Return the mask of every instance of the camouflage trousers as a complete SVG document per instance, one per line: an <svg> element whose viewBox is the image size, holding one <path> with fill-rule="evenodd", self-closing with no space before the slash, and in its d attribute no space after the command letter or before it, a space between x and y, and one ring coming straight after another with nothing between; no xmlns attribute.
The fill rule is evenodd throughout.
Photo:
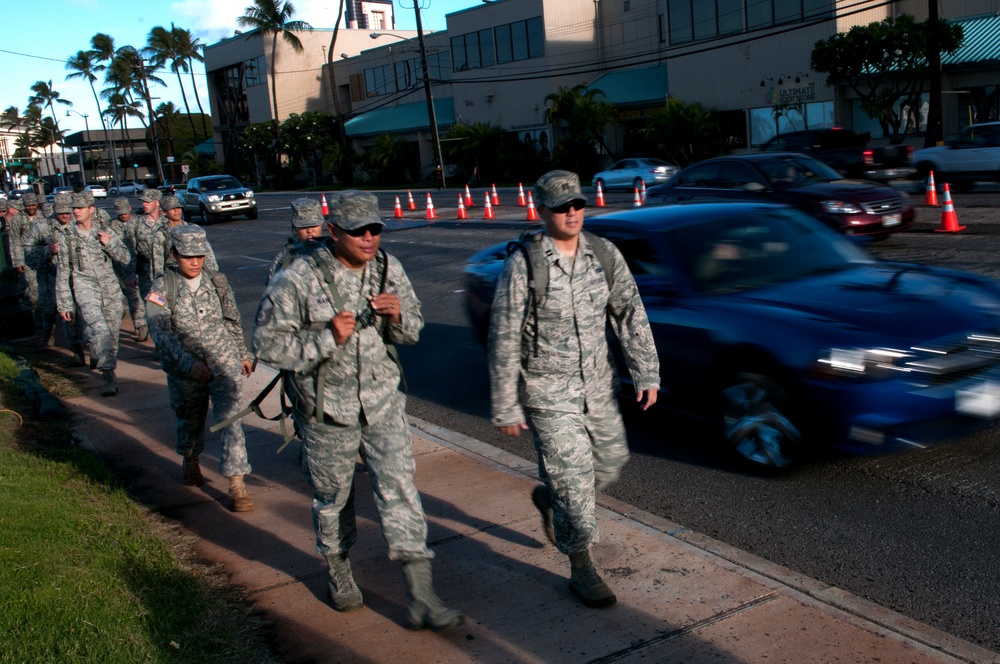
<svg viewBox="0 0 1000 664"><path fill-rule="evenodd" d="M200 382L193 379L167 374L167 381L170 404L177 418L176 435L176 452L186 457L201 455L204 449L206 419L210 401L215 419L220 422L243 410L241 374L237 373L214 376L207 382ZM226 477L249 475L252 469L248 461L244 432L240 421L236 421L219 431L222 447L219 459L221 474Z"/></svg>
<svg viewBox="0 0 1000 664"><path fill-rule="evenodd" d="M566 554L581 552L599 541L599 532L595 514L596 504L595 494L597 486L604 487L617 480L629 456L623 422L616 401L609 400L598 404L588 403L588 413L575 413L529 409L526 414L531 428L538 457L539 476L552 492L553 522L558 550Z"/></svg>
<svg viewBox="0 0 1000 664"><path fill-rule="evenodd" d="M24 271L20 273L19 279L26 304L32 309L35 326L41 329L43 324L39 305L39 289L38 276L35 270L30 267L25 267Z"/></svg>
<svg viewBox="0 0 1000 664"><path fill-rule="evenodd" d="M147 326L145 315L144 299L140 295L139 289L138 285L134 286L129 285L125 276L116 266L116 273L122 292L124 293L129 313L132 320L134 329Z"/></svg>
<svg viewBox="0 0 1000 664"><path fill-rule="evenodd" d="M98 370L116 370L121 323L124 313L121 292L116 288L114 292L103 293L98 290L98 286L82 281L74 287L74 297L79 315L86 330L87 339L90 345L91 356L96 358Z"/></svg>
<svg viewBox="0 0 1000 664"><path fill-rule="evenodd" d="M323 423L296 413L295 420L302 442L302 460L304 476L314 488L312 512L318 552L325 557L347 552L357 539L354 503L354 480L356 457L360 453L369 471L383 534L388 544L390 559L432 558L433 554L426 545L427 525L419 494L414 483L415 463L407 418L401 406L398 411L384 422L346 426Z"/></svg>
<svg viewBox="0 0 1000 664"><path fill-rule="evenodd" d="M54 327L57 317L57 311L55 293L55 284L56 276L54 271L50 270L35 272L37 291L37 322L41 330L48 331Z"/></svg>

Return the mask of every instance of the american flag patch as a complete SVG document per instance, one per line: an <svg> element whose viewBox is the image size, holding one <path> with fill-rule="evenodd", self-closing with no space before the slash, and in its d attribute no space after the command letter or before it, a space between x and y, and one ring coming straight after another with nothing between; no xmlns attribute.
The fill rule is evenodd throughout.
<svg viewBox="0 0 1000 664"><path fill-rule="evenodd" d="M147 298L148 301L153 303L159 306L164 307L166 303L164 296L159 293L155 292L150 292Z"/></svg>

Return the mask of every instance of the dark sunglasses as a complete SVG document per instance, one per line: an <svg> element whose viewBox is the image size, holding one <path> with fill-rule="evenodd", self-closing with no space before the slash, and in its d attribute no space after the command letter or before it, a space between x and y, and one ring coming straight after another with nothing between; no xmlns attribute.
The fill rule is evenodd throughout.
<svg viewBox="0 0 1000 664"><path fill-rule="evenodd" d="M585 201L575 200L558 206L549 208L553 213L560 214L567 214L571 208L577 211L584 209L586 205Z"/></svg>
<svg viewBox="0 0 1000 664"><path fill-rule="evenodd" d="M343 232L352 237L362 237L367 233L369 233L373 236L379 236L384 226L380 224L370 224L359 228L350 230L341 228Z"/></svg>

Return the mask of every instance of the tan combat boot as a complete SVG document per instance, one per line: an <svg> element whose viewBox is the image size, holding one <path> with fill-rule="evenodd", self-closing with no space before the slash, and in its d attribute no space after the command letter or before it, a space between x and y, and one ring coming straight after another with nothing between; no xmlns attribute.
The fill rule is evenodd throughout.
<svg viewBox="0 0 1000 664"><path fill-rule="evenodd" d="M228 494L230 500L231 510L234 512L245 512L253 510L253 502L245 486L244 480L244 476L234 476L229 478L230 484Z"/></svg>
<svg viewBox="0 0 1000 664"><path fill-rule="evenodd" d="M569 554L571 569L570 588L581 600L584 605L593 608L601 608L608 607L616 603L616 596L600 577L595 568L589 550L577 553Z"/></svg>
<svg viewBox="0 0 1000 664"><path fill-rule="evenodd" d="M329 577L328 586L331 597L331 604L334 609L340 612L354 611L363 607L363 597L354 579L350 562L346 552L341 554L330 554L326 556L329 566Z"/></svg>
<svg viewBox="0 0 1000 664"><path fill-rule="evenodd" d="M113 396L118 393L118 387L114 370L102 370L102 376L104 380L104 384L101 389L101 395L105 397Z"/></svg>
<svg viewBox="0 0 1000 664"><path fill-rule="evenodd" d="M427 627L437 631L461 625L464 621L464 615L459 611L445 607L432 588L431 561L427 558L410 558L402 560L402 568L408 591L408 621L411 629L417 630Z"/></svg>

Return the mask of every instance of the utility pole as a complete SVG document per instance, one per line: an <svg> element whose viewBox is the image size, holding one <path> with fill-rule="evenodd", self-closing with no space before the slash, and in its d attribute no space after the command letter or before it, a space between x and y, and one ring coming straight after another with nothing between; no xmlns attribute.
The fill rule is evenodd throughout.
<svg viewBox="0 0 1000 664"><path fill-rule="evenodd" d="M414 6L419 46L428 111L429 123L431 128L435 160L435 173L439 178L439 186L442 190L446 188L446 179L441 151L440 142L428 65L422 25L419 0L414 0Z"/></svg>
<svg viewBox="0 0 1000 664"><path fill-rule="evenodd" d="M925 147L932 147L943 141L942 97L940 44L939 19L937 0L928 0L928 23L930 28L927 57L930 80L929 102L927 124L925 139Z"/></svg>
<svg viewBox="0 0 1000 664"><path fill-rule="evenodd" d="M140 72L143 96L147 106L147 117L151 118L149 123L153 145L153 152L160 184L164 181L164 176L159 151L159 145L156 127L156 123L152 107L152 101L149 90L146 76L144 60L137 52L137 60Z"/></svg>

